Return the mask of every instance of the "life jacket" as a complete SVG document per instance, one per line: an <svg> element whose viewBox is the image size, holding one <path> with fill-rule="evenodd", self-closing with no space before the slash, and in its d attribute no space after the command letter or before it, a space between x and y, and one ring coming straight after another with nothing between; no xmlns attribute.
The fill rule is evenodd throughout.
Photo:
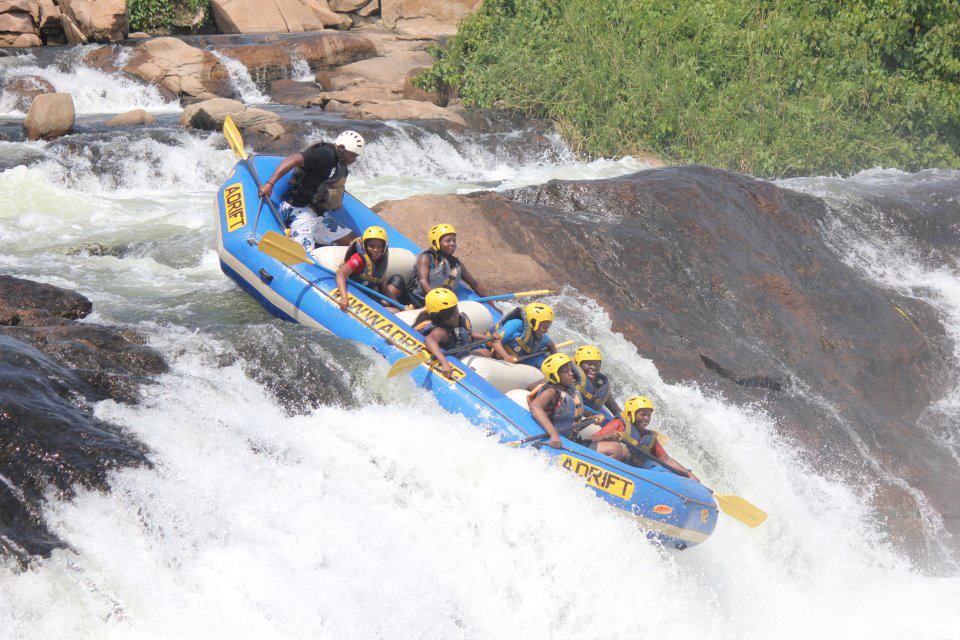
<svg viewBox="0 0 960 640"><path fill-rule="evenodd" d="M575 387L566 388L554 383L544 382L536 387L528 395L528 404L549 388L557 389L557 400L552 407L546 408L546 412L554 427L561 436L572 437L575 425L581 420L583 411L582 406L582 397Z"/></svg>
<svg viewBox="0 0 960 640"><path fill-rule="evenodd" d="M519 338L509 343L502 343L502 345L509 355L516 357L529 354L541 349L547 344L547 340L546 336L538 340L534 336L532 326L526 317L524 310L520 307L516 307L500 319L494 326L492 330L493 335L499 338L502 336L502 327L508 322L515 319L519 319L523 322L524 330L524 334Z"/></svg>
<svg viewBox="0 0 960 640"><path fill-rule="evenodd" d="M598 372L594 380L590 380L579 366L574 366L574 372L577 378L576 386L583 398L585 404L591 408L598 411L603 408L610 393L610 386L608 378L603 374Z"/></svg>
<svg viewBox="0 0 960 640"><path fill-rule="evenodd" d="M440 288L446 288L455 292L460 285L462 269L461 261L454 256L442 257L439 252L431 248L424 251L420 254L429 256L429 270L428 279L431 289ZM421 285L418 271L415 263L410 280L410 294L416 302L422 304L425 299L426 294Z"/></svg>
<svg viewBox="0 0 960 640"><path fill-rule="evenodd" d="M442 350L447 351L469 343L472 332L472 327L468 316L461 312L457 328L446 327L440 327L447 331L447 338L440 346ZM428 318L415 325L415 329L425 336L438 327L433 321Z"/></svg>
<svg viewBox="0 0 960 640"><path fill-rule="evenodd" d="M382 280L386 273L388 265L388 253L389 249L385 247L384 254L375 263L368 255L361 239L357 238L351 242L346 251L344 257L344 263L355 254L359 254L362 258L364 262L363 271L351 274L350 279L359 281L370 286L375 286Z"/></svg>
<svg viewBox="0 0 960 640"><path fill-rule="evenodd" d="M320 183L309 204L315 211L320 212L337 209L341 206L345 190L345 184L348 174L348 167L343 161L339 153L337 153L337 165L330 178ZM298 194L303 185L305 174L303 167L298 167L294 172L289 184L288 193ZM336 145L329 143L318 143L309 148L330 145L336 154Z"/></svg>
<svg viewBox="0 0 960 640"><path fill-rule="evenodd" d="M659 432L652 430L645 429L643 430L637 430L638 435L635 447L643 451L652 457L656 458L655 449L658 440ZM625 425L630 425L629 429L635 429L625 414L621 413L621 419Z"/></svg>

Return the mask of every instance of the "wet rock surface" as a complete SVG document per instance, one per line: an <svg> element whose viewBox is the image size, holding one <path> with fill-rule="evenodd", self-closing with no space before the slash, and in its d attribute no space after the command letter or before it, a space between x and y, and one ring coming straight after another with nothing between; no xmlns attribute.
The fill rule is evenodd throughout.
<svg viewBox="0 0 960 640"><path fill-rule="evenodd" d="M824 201L759 180L707 167L688 166L646 171L623 177L593 181L556 181L503 193L438 198L431 215L485 233L481 242L470 232L463 236L463 248L478 243L482 249L469 257L469 266L481 282L506 283L498 262L505 246L510 254L528 254L557 281L568 283L600 303L613 320L613 330L623 333L669 382L695 381L743 404L757 402L774 416L785 434L803 448L816 467L846 470L859 486L872 482L884 489L874 494L895 535L912 538L921 525L918 503L901 487L898 478L923 491L953 533L960 534L960 518L952 496L960 492L960 479L944 472L956 465L942 448L934 447L915 425L925 409L945 392L951 381L951 346L932 307L879 286L842 262L824 240L823 228L832 214ZM513 277L507 290L536 289L545 284L536 270L507 269ZM409 202L381 204L381 214L402 228ZM864 453L877 464L863 464Z"/></svg>
<svg viewBox="0 0 960 640"><path fill-rule="evenodd" d="M44 525L40 507L49 491L57 498L69 498L76 487L107 490L107 472L120 467L147 463L147 452L141 443L118 427L93 416L92 403L107 399L131 404L139 399L139 388L168 367L159 353L142 344L142 339L134 332L107 326L76 322L91 311L90 301L76 292L8 276L0 276L0 478L0 551L25 563L34 554L45 555L62 544Z"/></svg>

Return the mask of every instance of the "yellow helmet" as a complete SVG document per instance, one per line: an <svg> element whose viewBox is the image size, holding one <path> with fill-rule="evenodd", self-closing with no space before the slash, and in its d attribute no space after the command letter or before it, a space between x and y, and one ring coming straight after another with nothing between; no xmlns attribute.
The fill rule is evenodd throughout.
<svg viewBox="0 0 960 640"><path fill-rule="evenodd" d="M370 226L363 233L361 241L365 244L368 240L377 239L382 240L386 246L388 242L388 235L385 229L379 226Z"/></svg>
<svg viewBox="0 0 960 640"><path fill-rule="evenodd" d="M527 305L524 310L525 315L527 320L535 331L539 329L540 324L547 321L552 322L556 318L553 310L550 306L538 302L534 302Z"/></svg>
<svg viewBox="0 0 960 640"><path fill-rule="evenodd" d="M425 295L425 307L428 314L432 314L439 313L447 309L457 306L458 302L458 298L454 292L445 288L433 288Z"/></svg>
<svg viewBox="0 0 960 640"><path fill-rule="evenodd" d="M598 347L591 345L584 345L577 349L574 355L574 361L579 367L583 361L602 361L601 353Z"/></svg>
<svg viewBox="0 0 960 640"><path fill-rule="evenodd" d="M571 363L572 359L567 355L563 353L555 353L546 358L541 365L541 371L548 380L556 384L560 383L559 372L564 365Z"/></svg>
<svg viewBox="0 0 960 640"><path fill-rule="evenodd" d="M627 400L624 405L624 413L629 419L631 423L635 421L637 411L644 409L654 410L654 406L651 400L645 396L636 396Z"/></svg>
<svg viewBox="0 0 960 640"><path fill-rule="evenodd" d="M428 233L428 239L432 248L439 251L440 247L440 241L443 236L450 234L456 234L455 228L451 225L447 223L440 223L431 228Z"/></svg>

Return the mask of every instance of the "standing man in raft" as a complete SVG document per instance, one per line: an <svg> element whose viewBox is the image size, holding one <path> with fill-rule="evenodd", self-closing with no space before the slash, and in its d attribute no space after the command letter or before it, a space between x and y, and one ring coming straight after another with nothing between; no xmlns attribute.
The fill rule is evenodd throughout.
<svg viewBox="0 0 960 640"><path fill-rule="evenodd" d="M317 143L300 152L292 154L283 160L271 176L258 190L259 197L269 197L276 182L290 171L295 170L279 211L291 228L291 238L302 244L308 253L318 245L349 245L356 236L350 229L338 223L331 213L342 205L349 165L355 162L364 149L365 143L363 137L355 131L344 131L336 139L335 143Z"/></svg>

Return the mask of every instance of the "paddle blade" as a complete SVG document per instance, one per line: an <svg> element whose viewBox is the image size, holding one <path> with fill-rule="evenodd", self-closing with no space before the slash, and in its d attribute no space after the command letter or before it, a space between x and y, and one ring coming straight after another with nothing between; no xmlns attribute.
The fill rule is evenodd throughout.
<svg viewBox="0 0 960 640"><path fill-rule="evenodd" d="M228 114L225 119L223 127L223 133L229 145L236 155L245 160L248 156L245 150L242 137L230 115Z"/></svg>
<svg viewBox="0 0 960 640"><path fill-rule="evenodd" d="M387 378L390 378L408 373L421 364L427 362L430 358L430 352L423 351L414 355L405 357L397 361L392 365L387 374Z"/></svg>
<svg viewBox="0 0 960 640"><path fill-rule="evenodd" d="M546 295L553 293L551 290L531 290L533 291L518 292L512 295L517 298L522 297L530 297Z"/></svg>
<svg viewBox="0 0 960 640"><path fill-rule="evenodd" d="M263 236L259 242L258 247L261 251L287 265L291 266L306 262L312 262L301 244L281 234L274 231L267 231Z"/></svg>
<svg viewBox="0 0 960 640"><path fill-rule="evenodd" d="M756 527L763 523L767 517L767 513L740 497L733 495L729 495L713 494L721 510L728 515L738 520L751 527Z"/></svg>

